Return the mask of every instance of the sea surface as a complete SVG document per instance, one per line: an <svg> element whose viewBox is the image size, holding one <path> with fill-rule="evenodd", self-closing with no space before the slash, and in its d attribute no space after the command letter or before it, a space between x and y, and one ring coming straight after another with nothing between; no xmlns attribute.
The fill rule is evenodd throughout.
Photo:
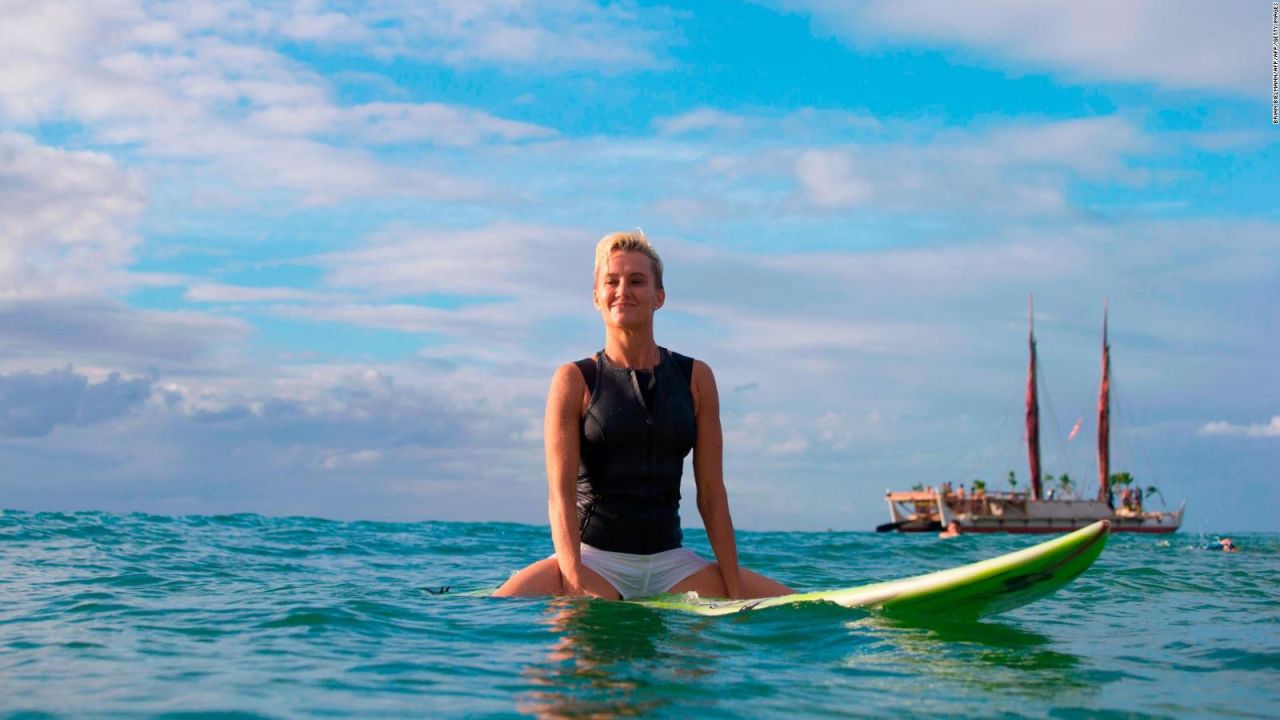
<svg viewBox="0 0 1280 720"><path fill-rule="evenodd" d="M1204 550L1217 536L1182 533L1164 538L1116 535L1092 570L1050 598L979 623L928 626L897 623L866 612L818 604L706 619L599 600L495 599L464 594L499 584L517 567L551 553L546 528L498 523L380 523L242 515L207 517L0 512L0 717L354 717L833 717L1274 718L1280 715L1280 534L1234 534L1240 553ZM1028 536L963 536L954 540L864 532L741 532L742 563L804 589L845 586L954 566L1033 544ZM686 543L705 552L705 534L690 529Z"/></svg>

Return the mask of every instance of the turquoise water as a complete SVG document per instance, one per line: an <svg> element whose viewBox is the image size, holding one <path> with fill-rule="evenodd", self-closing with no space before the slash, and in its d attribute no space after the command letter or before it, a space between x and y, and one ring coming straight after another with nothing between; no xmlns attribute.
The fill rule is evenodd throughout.
<svg viewBox="0 0 1280 720"><path fill-rule="evenodd" d="M198 517L0 512L0 717L227 717L620 716L691 717L794 716L909 717L970 716L1053 717L1276 717L1280 707L1280 534L1233 535L1243 552L1226 554L1199 549L1213 536L1115 537L1092 570L1053 597L979 624L929 627L895 624L864 612L815 604L712 619L662 613L605 601L502 600L461 595L456 591L497 585L512 570L551 551L546 528L507 524L342 522L248 515ZM1034 538L989 536L940 541L936 537L835 533L741 533L743 563L802 588L832 587L952 566L1027 546ZM705 551L705 535L690 530L689 545Z"/></svg>

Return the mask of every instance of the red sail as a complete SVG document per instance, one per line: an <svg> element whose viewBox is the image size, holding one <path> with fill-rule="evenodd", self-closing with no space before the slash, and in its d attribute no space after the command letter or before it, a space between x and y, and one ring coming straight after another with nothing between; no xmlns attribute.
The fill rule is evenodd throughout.
<svg viewBox="0 0 1280 720"><path fill-rule="evenodd" d="M1036 372L1037 366L1036 349L1033 326L1029 333L1029 366L1026 397L1026 426L1030 479L1031 499L1041 499L1040 451L1039 434L1039 419Z"/></svg>
<svg viewBox="0 0 1280 720"><path fill-rule="evenodd" d="M1098 453L1099 483L1098 500L1107 502L1109 493L1109 345L1107 337L1107 326L1106 311L1104 307L1104 317L1102 359L1102 376L1100 386L1098 421Z"/></svg>

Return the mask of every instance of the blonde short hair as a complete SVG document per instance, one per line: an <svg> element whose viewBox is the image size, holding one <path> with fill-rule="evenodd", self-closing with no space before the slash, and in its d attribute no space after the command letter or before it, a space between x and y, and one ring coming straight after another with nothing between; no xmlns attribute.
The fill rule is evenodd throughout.
<svg viewBox="0 0 1280 720"><path fill-rule="evenodd" d="M646 237L643 231L638 228L634 231L614 232L603 237L596 246L593 278L597 278L601 267L607 267L609 259L613 251L632 251L641 253L649 257L652 263L656 289L663 289L663 264L656 250Z"/></svg>

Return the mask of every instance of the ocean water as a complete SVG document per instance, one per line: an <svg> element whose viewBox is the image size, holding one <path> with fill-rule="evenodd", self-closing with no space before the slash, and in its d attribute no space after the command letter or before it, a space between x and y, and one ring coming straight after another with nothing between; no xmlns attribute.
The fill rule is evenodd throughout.
<svg viewBox="0 0 1280 720"><path fill-rule="evenodd" d="M1162 538L1116 535L1092 570L1050 598L980 623L932 626L899 624L866 612L815 604L712 619L664 613L608 601L492 599L459 592L495 586L511 571L551 552L546 528L509 524L344 522L249 515L200 517L0 512L0 717L616 717L1041 717L1240 718L1280 716L1280 534L1235 534L1241 553L1229 554L1202 549L1215 537L1184 533ZM805 589L843 586L948 567L1023 547L1036 541L1026 536L966 536L953 540L861 532L745 533L739 533L743 564ZM705 552L705 535L690 529L687 544Z"/></svg>

